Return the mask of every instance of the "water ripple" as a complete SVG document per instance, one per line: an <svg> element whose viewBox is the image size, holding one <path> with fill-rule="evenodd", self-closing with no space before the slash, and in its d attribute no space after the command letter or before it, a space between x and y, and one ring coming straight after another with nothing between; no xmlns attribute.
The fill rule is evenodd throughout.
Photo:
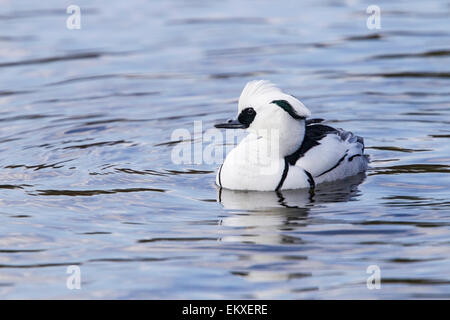
<svg viewBox="0 0 450 320"><path fill-rule="evenodd" d="M35 190L39 193L36 195L49 196L69 196L73 197L80 196L89 196L102 195L122 193L146 192L166 192L166 190L157 188L127 188L123 189L99 190Z"/></svg>

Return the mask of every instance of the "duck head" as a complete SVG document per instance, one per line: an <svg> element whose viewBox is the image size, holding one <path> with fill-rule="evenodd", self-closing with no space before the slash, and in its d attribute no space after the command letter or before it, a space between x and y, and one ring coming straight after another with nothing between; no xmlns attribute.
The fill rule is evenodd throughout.
<svg viewBox="0 0 450 320"><path fill-rule="evenodd" d="M238 114L237 118L214 126L217 128L236 129L241 128L255 134L260 138L271 139L275 133L279 138L280 149L283 157L292 153L302 144L305 131L305 119L311 115L310 111L296 98L283 92L269 81L262 80L248 82L240 96L238 106Z"/></svg>

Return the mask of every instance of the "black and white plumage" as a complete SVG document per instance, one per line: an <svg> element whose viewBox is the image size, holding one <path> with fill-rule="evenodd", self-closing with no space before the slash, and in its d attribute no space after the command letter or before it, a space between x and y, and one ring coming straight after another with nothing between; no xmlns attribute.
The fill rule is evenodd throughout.
<svg viewBox="0 0 450 320"><path fill-rule="evenodd" d="M283 92L268 81L251 81L246 85L239 99L238 118L215 126L219 128L245 128L250 134L244 138L239 145L228 154L217 174L216 183L221 187L236 190L257 190L262 191L307 188L313 188L316 184L328 181L333 181L357 174L366 170L368 165L368 157L364 155L364 143L362 138L350 132L335 128L322 124L322 119L305 120L310 116L310 111L296 98Z"/></svg>

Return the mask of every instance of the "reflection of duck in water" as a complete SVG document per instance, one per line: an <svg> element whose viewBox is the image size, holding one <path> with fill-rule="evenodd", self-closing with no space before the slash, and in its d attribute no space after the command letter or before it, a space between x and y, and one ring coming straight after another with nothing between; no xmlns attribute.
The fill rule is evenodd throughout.
<svg viewBox="0 0 450 320"><path fill-rule="evenodd" d="M305 221L311 207L317 204L337 202L346 202L355 198L359 194L358 186L365 178L365 174L361 174L340 180L339 184L325 183L317 187L313 193L306 189L275 191L271 192L251 191L238 191L219 188L217 194L217 199L225 209L239 211L223 218L220 222L221 226L238 227L240 231L236 234L229 234L222 237L222 241L228 241L249 242L263 244L299 243L301 239L283 235L280 231L289 228L297 228L299 221Z"/></svg>
<svg viewBox="0 0 450 320"><path fill-rule="evenodd" d="M320 124L320 119L306 120L310 115L310 111L298 100L292 96L284 93L268 81L252 81L247 84L240 97L238 109L239 113L237 120L231 120L226 123L216 125L217 128L247 128L250 134L235 148L228 154L217 175L216 182L220 187L235 190L251 190L266 191L308 188L313 188L316 184L345 178L363 172L367 169L368 160L364 153L364 146L363 139L347 131Z"/></svg>
<svg viewBox="0 0 450 320"><path fill-rule="evenodd" d="M337 202L347 202L359 194L358 185L362 183L365 178L365 173L356 175L340 180L339 183L333 182L324 183L316 186L314 190L303 189L289 190L283 190L270 192L264 191L247 191L231 190L223 188L218 188L217 201L223 205L225 209L260 211L268 210L272 212L274 208L292 208L305 209L306 206L314 204Z"/></svg>
<svg viewBox="0 0 450 320"><path fill-rule="evenodd" d="M244 245L244 252L240 252L238 260L234 262L232 273L249 281L259 282L280 281L308 277L312 274L311 263L308 263L308 257L302 250L305 242L296 231L300 230L312 220L307 217L311 208L317 204L351 201L359 195L358 185L366 178L364 173L341 180L337 183L325 183L318 185L312 194L308 189L286 190L268 192L254 191L239 191L217 188L217 199L228 212L220 221L220 238L222 242L233 243L239 243L237 247L232 248L236 251L240 249L240 245ZM282 270L274 266L281 265L287 266ZM251 249L246 248L246 244L252 244ZM253 246L255 244L262 246Z"/></svg>

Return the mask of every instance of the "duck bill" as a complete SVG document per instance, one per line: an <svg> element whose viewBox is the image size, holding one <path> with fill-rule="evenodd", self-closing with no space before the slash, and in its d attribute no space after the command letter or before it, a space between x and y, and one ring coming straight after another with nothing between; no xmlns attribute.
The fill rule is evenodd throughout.
<svg viewBox="0 0 450 320"><path fill-rule="evenodd" d="M245 129L249 126L238 121L240 120L234 119L236 120L229 120L225 123L215 124L216 129L217 128L232 129Z"/></svg>

